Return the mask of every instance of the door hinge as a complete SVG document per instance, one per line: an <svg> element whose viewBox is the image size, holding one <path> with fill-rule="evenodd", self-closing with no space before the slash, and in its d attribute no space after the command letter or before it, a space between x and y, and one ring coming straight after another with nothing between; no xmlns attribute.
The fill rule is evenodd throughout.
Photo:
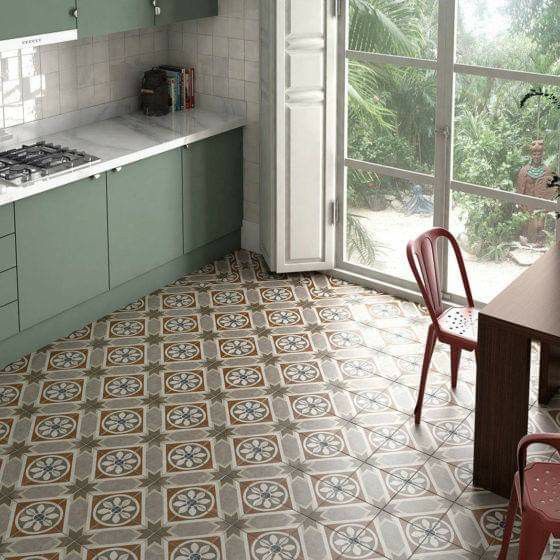
<svg viewBox="0 0 560 560"><path fill-rule="evenodd" d="M340 205L338 199L336 199L331 202L330 207L330 221L331 225L336 225L340 223Z"/></svg>
<svg viewBox="0 0 560 560"><path fill-rule="evenodd" d="M338 18L339 17L341 16L341 4L342 0L333 0L334 4L334 16Z"/></svg>

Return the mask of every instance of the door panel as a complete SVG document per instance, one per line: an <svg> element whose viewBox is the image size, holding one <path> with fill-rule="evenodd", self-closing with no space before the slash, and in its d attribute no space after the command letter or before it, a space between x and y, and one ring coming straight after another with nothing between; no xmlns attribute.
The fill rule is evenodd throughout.
<svg viewBox="0 0 560 560"><path fill-rule="evenodd" d="M108 290L107 216L105 174L96 179L87 179L15 203L17 241L18 279L21 326L23 330Z"/></svg>
<svg viewBox="0 0 560 560"><path fill-rule="evenodd" d="M330 0L280 0L262 7L264 25L268 27L266 35L275 37L274 43L263 46L263 76L265 83L263 90L263 106L268 108L264 126L265 131L263 157L275 171L271 176L263 175L261 183L261 228L262 250L270 267L277 272L289 272L330 269L334 266L335 225L334 221L336 144L336 4Z"/></svg>
<svg viewBox="0 0 560 560"><path fill-rule="evenodd" d="M182 193L181 154L180 150L173 150L127 166L118 171L108 172L108 207L110 284L112 288L183 255L182 217Z"/></svg>
<svg viewBox="0 0 560 560"><path fill-rule="evenodd" d="M172 23L193 19L214 16L218 16L218 0L158 0L157 3L161 10L161 14L156 17L156 25L166 25Z"/></svg>
<svg viewBox="0 0 560 560"><path fill-rule="evenodd" d="M142 28L152 27L154 23L154 8L151 0L77 0L79 13L78 30L80 37L102 35L110 33Z"/></svg>
<svg viewBox="0 0 560 560"><path fill-rule="evenodd" d="M0 40L37 35L45 33L66 31L76 29L76 20L72 13L75 8L75 0L18 0L2 2L2 17L0 17Z"/></svg>
<svg viewBox="0 0 560 560"><path fill-rule="evenodd" d="M243 150L242 129L237 129L193 144L183 151L184 201L184 249L186 253L241 228L242 221L243 177Z"/></svg>

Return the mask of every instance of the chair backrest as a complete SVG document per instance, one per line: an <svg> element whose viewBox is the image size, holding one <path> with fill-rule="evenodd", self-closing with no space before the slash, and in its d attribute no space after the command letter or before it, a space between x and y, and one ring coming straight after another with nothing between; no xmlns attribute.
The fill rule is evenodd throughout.
<svg viewBox="0 0 560 560"><path fill-rule="evenodd" d="M461 251L455 238L447 229L438 227L428 230L415 239L410 241L407 246L407 257L415 278L418 284L434 325L438 328L437 320L444 310L442 300L442 292L437 249L437 241L441 238L446 238L453 248L459 268L467 300L469 306L474 307L472 295Z"/></svg>
<svg viewBox="0 0 560 560"><path fill-rule="evenodd" d="M520 503L522 504L522 498L524 490L524 475L527 464L527 450L530 445L537 444L542 444L550 446L560 453L560 433L539 433L537 434L530 434L523 437L519 442L517 451L518 469L520 484Z"/></svg>

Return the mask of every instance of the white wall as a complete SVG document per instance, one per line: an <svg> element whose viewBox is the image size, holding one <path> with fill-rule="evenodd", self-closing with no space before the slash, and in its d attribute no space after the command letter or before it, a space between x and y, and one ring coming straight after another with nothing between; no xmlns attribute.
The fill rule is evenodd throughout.
<svg viewBox="0 0 560 560"><path fill-rule="evenodd" d="M243 247L258 251L260 148L260 130L259 121L260 105L259 0L220 0L218 16L171 26L169 30L169 59L171 64L196 67L197 74L198 107L216 110L226 109L247 117L249 123L245 130L244 145L244 218Z"/></svg>

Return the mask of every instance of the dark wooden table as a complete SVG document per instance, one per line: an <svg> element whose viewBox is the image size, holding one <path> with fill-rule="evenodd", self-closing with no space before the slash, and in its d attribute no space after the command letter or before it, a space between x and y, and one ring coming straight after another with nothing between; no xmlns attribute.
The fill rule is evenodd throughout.
<svg viewBox="0 0 560 560"><path fill-rule="evenodd" d="M516 448L520 438L527 434L531 345L532 340L541 341L541 355L539 401L546 404L560 384L560 243L550 250L485 307L479 315L474 460L474 484L509 498L513 478L516 468Z"/></svg>

